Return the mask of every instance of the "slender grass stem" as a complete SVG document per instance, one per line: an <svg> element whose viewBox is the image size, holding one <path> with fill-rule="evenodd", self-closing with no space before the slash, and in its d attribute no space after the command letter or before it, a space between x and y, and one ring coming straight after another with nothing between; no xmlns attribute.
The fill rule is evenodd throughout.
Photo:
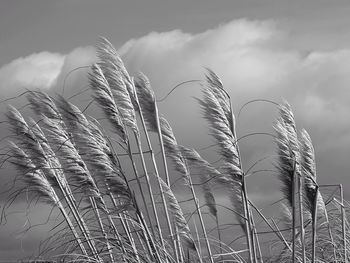
<svg viewBox="0 0 350 263"><path fill-rule="evenodd" d="M157 165L151 142L147 129L143 114L142 113L142 106L140 105L138 97L137 92L135 92L135 101L137 105L138 112L140 117L142 128L143 129L149 151L151 158L153 167L156 177L157 179L159 176L158 166ZM153 200L154 209L154 213L158 230L159 237L161 244L163 250L165 251L165 246L163 238L162 230ZM169 214L165 199L164 194L162 190L161 185L158 179L155 181L158 181L157 182L160 193L162 203L165 214L167 218L167 222L169 222L168 218ZM140 154L142 154L142 150L140 146L139 149ZM135 91L136 90L134 85L133 87Z"/></svg>
<svg viewBox="0 0 350 263"><path fill-rule="evenodd" d="M101 262L102 260L99 256L99 255L95 247L94 241L93 240L90 235L90 233L83 218L80 214L78 209L75 203L74 197L70 188L67 182L61 182L56 172L56 179L59 187L67 204L73 215L73 216L86 240L89 247L92 252L94 257L99 261Z"/></svg>
<svg viewBox="0 0 350 263"><path fill-rule="evenodd" d="M260 263L264 263L262 253L260 245L259 238L256 227L252 211L251 213L252 224L253 230L252 229L253 233L254 241L256 244L257 252L255 253L260 255L259 256ZM256 262L258 262L258 259L256 259Z"/></svg>
<svg viewBox="0 0 350 263"><path fill-rule="evenodd" d="M249 252L249 258L251 263L253 263L255 251L255 247L253 239L251 233L251 220L250 216L248 199L247 194L247 187L246 185L244 172L243 172L242 177L241 186L242 184L242 199L244 212L244 216L246 219L245 224L247 239L247 245ZM231 118L231 131L234 138L237 138L237 135L235 121L232 104L230 97L228 96L229 97L229 101ZM239 161L239 168L243 171L243 170L242 160L240 152L239 146L236 140L235 140L234 144L235 144L237 150Z"/></svg>
<svg viewBox="0 0 350 263"><path fill-rule="evenodd" d="M293 164L294 169L293 174L292 187L292 262L295 263L296 253L296 189L297 183L296 164L296 160L294 160L294 166Z"/></svg>
<svg viewBox="0 0 350 263"><path fill-rule="evenodd" d="M141 182L134 159L133 155L132 154L130 142L128 142L127 145L128 152L132 167L137 183L141 196L143 204L145 208L147 217L150 224L151 230L153 235L155 235L155 231L154 231L152 222L150 214L147 208L147 203L146 199Z"/></svg>
<svg viewBox="0 0 350 263"><path fill-rule="evenodd" d="M149 193L150 201L151 199L151 204L153 212L155 218L155 222L158 229L158 233L159 237L162 247L164 247L164 243L161 230L161 226L159 220L154 199L152 188L150 181L150 180L147 169L146 164L142 150L141 142L140 138L138 134L134 133L135 138L137 142L138 149L140 153L141 160L143 172L144 172L148 189Z"/></svg>
<svg viewBox="0 0 350 263"><path fill-rule="evenodd" d="M299 175L298 187L298 198L299 208L300 232L301 244L302 262L305 263L306 261L305 242L305 238L304 221L303 212L304 214L303 207L303 197L302 199L303 187L304 181L302 176Z"/></svg>
<svg viewBox="0 0 350 263"><path fill-rule="evenodd" d="M316 257L316 244L317 226L317 202L319 191L317 184L316 186L315 193L315 197L313 206L314 208L312 216L313 219L312 224L312 255L311 259L312 263L315 263Z"/></svg>
<svg viewBox="0 0 350 263"><path fill-rule="evenodd" d="M100 215L99 210L96 204L95 198L93 197L89 197L90 202L93 209L98 223L102 234L104 239L106 243L108 254L111 261L113 263L115 262L114 257L112 251L112 247L109 241L108 236L104 228L102 220Z"/></svg>
<svg viewBox="0 0 350 263"><path fill-rule="evenodd" d="M341 210L341 214L342 220L341 218L342 224L342 233L343 251L344 263L346 263L348 262L347 253L347 247L346 230L346 214L345 210L343 192L343 187L341 183L339 186L340 196Z"/></svg>
<svg viewBox="0 0 350 263"><path fill-rule="evenodd" d="M164 146L161 129L157 104L154 102L156 120L157 124L157 132L161 150L163 165L166 181L167 186L170 187L170 182L168 168L167 163ZM174 236L170 221L168 210L166 208L165 212L166 218L169 234L172 239L172 244L176 261L178 261L178 258L176 246L176 240L174 240ZM162 187L160 184L161 189L161 193L163 191Z"/></svg>
<svg viewBox="0 0 350 263"><path fill-rule="evenodd" d="M57 204L59 209L63 216L74 237L78 244L80 249L84 255L88 257L87 251L86 250L83 244L81 239L75 229L70 219L63 206L61 202L59 201ZM58 201L58 196L57 199Z"/></svg>

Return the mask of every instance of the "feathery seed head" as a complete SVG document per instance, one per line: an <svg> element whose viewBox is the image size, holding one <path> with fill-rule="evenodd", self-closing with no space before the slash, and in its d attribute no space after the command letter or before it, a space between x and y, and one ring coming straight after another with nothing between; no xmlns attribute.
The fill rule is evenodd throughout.
<svg viewBox="0 0 350 263"><path fill-rule="evenodd" d="M277 145L277 152L278 156L277 165L276 165L279 172L279 178L282 183L282 191L287 199L291 206L293 202L293 195L292 191L293 181L294 176L300 176L300 161L299 144L297 136L297 132L294 117L290 105L286 102L285 102L279 106L279 113L280 115L274 127L276 133L276 137L275 141Z"/></svg>
<svg viewBox="0 0 350 263"><path fill-rule="evenodd" d="M31 91L27 96L27 98L30 103L32 109L36 114L40 116L42 114L43 114L52 119L58 119L56 120L62 119L58 110L55 104L48 94L45 93L41 91Z"/></svg>
<svg viewBox="0 0 350 263"><path fill-rule="evenodd" d="M44 117L43 120L45 126L45 130L48 138L52 144L56 146L56 153L60 159L64 172L70 174L70 179L88 196L99 196L99 191L90 173L87 168L85 163L82 159L77 150L71 141L67 133L62 129L57 121Z"/></svg>
<svg viewBox="0 0 350 263"><path fill-rule="evenodd" d="M20 177L30 191L37 193L39 197L47 203L55 206L59 202L52 187L49 182L45 177L42 171L35 166L28 155L18 146L14 143L10 141L10 146L12 154L12 158L9 160L15 167L22 177Z"/></svg>
<svg viewBox="0 0 350 263"><path fill-rule="evenodd" d="M199 103L204 113L204 117L208 122L210 126L211 134L215 139L219 147L219 153L221 154L225 161L232 163L239 167L240 165L240 161L238 156L238 152L236 144L236 139L233 134L231 128L231 124L221 105L219 100L211 89L204 87L203 92L204 97L203 100L199 100Z"/></svg>
<svg viewBox="0 0 350 263"><path fill-rule="evenodd" d="M300 147L300 152L301 172L304 179L305 202L307 208L312 215L314 215L313 211L316 209L315 204L316 193L317 195L317 201L316 203L317 209L322 214L326 212L325 204L321 194L318 190L318 187L316 181L316 166L314 149L312 143L310 136L304 128L301 132Z"/></svg>
<svg viewBox="0 0 350 263"><path fill-rule="evenodd" d="M97 54L100 60L99 65L108 83L113 95L113 97L118 108L122 118L125 125L131 128L136 131L138 131L136 120L136 115L134 109L135 103L135 92L132 80L127 72L123 63L112 44L105 38L101 38L100 42L97 46Z"/></svg>
<svg viewBox="0 0 350 263"><path fill-rule="evenodd" d="M140 105L142 113L146 121L149 130L155 132L157 131L157 127L155 97L154 93L151 87L150 82L146 76L142 73L139 73L138 77L134 80L135 83L135 87Z"/></svg>
<svg viewBox="0 0 350 263"><path fill-rule="evenodd" d="M119 110L114 100L112 92L108 83L99 65L95 63L91 68L92 72L89 75L90 86L94 92L94 97L99 104L102 108L106 116L111 123L116 132L124 142L126 140L126 136L125 129Z"/></svg>

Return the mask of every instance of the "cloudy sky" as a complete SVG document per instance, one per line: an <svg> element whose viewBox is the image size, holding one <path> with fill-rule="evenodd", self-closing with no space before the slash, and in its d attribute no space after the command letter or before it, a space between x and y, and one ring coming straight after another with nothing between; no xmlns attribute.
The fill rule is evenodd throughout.
<svg viewBox="0 0 350 263"><path fill-rule="evenodd" d="M162 98L175 85L186 80L203 79L206 67L212 68L222 79L225 87L231 95L236 112L247 101L255 99L267 99L280 102L283 97L292 105L299 127L309 131L316 149L319 181L323 183L343 183L346 189L350 189L349 167L350 143L349 119L350 107L350 3L346 0L296 0L292 1L282 0L225 0L215 1L209 0L193 1L183 0L171 1L149 0L145 1L79 0L50 1L46 0L5 0L0 2L0 101L20 93L27 89L41 89L62 94L62 86L67 72L77 67L90 65L95 59L94 46L99 36L106 36L118 49L132 75L142 70L149 78L158 98ZM211 144L205 122L201 120L201 113L193 97L200 96L199 85L193 83L182 86L160 104L161 110L172 124L180 142L191 147L200 148ZM244 108L238 119L238 133L242 135L253 132L271 132L276 112L274 106L264 103L256 103ZM274 147L271 138L256 136L242 141L241 147L247 167L261 157L272 155ZM16 236L6 245L0 244L0 259L26 255L33 249L27 240L40 239L40 232L32 232L31 236L21 237ZM269 192L275 196L269 187L271 174L258 174L248 182L249 191L257 199ZM66 83L64 94L68 96L84 89L86 85L86 72L82 69L71 74ZM8 238L16 227L14 222L24 225L18 217L6 228L0 226L0 236ZM204 156L215 159L214 155L203 152ZM86 100L75 101L83 107ZM0 127L0 133L6 134L5 127ZM1 103L0 110L5 111L5 103ZM350 190L344 194L350 198ZM10 102L19 105L24 102Z"/></svg>

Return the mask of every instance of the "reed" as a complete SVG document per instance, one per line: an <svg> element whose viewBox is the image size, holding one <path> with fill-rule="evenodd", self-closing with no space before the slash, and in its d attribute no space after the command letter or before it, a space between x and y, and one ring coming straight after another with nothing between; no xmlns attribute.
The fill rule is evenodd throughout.
<svg viewBox="0 0 350 263"><path fill-rule="evenodd" d="M30 107L35 114L34 119L24 116L16 109L10 105L6 115L11 134L8 147L1 150L1 164L10 163L16 169L20 183L15 179L15 187L8 200L9 206L19 193L25 193L51 206L60 213L63 227L62 233L48 242L64 250L61 261L104 262L166 263L277 262L319 263L326 262L348 262L349 236L348 232L347 207L342 186L337 185L337 197L324 192L316 177L315 151L309 134L304 130L298 131L291 106L285 101L277 106L278 116L274 126L275 131L276 155L275 171L280 182L283 198L281 215L279 220L267 215L250 200L246 178L248 171L244 169L234 113L230 97L219 77L208 68L202 86L202 98L197 99L216 145L215 149L220 161L213 163L201 157L208 155L179 143L169 122L159 111L155 94L151 87L150 81L143 73L135 77L130 75L113 45L106 38L100 38L97 48L98 63L92 65L88 74L88 80L94 102L100 108L109 124L90 116L63 97L50 95L41 91L26 91ZM186 193L189 199L178 198L174 184ZM228 207L222 204L223 197L231 202ZM62 239L63 233L72 239ZM272 235L271 240L267 240L266 234ZM160 155L156 155L156 149L160 149ZM230 224L224 224L229 216Z"/></svg>

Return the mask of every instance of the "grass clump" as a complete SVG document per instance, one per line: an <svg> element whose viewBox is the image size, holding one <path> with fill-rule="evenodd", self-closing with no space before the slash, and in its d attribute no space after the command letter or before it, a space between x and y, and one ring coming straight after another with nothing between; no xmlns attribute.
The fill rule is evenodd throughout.
<svg viewBox="0 0 350 263"><path fill-rule="evenodd" d="M134 78L130 76L116 50L108 40L102 38L97 46L98 63L92 65L88 76L93 98L109 123L108 128L61 96L52 97L41 91L27 91L28 101L37 118L27 121L18 110L10 105L6 114L11 133L11 138L3 162L11 163L17 170L20 183L9 199L10 204L19 193L29 194L58 210L63 222L58 226L60 233L44 243L41 256L52 254L54 248L60 252L56 256L63 261L102 262L180 262L252 262L348 262L349 232L342 186L327 186L317 185L315 155L310 136L305 130L298 132L290 105L286 101L278 105L279 116L275 123L276 169L283 196L280 222L263 214L249 198L246 179L249 174L243 168L235 119L230 98L218 76L209 69L202 87L203 96L198 102L216 145L220 161L215 166L203 158L197 151L178 144L171 125L159 112L155 96L148 79L143 73ZM175 193L170 174L176 172L181 175L182 188L190 193L187 207L193 208L194 221L192 225ZM240 228L227 229L236 237L241 233L246 239L238 244L221 233L225 227L220 224L223 208L235 215L230 222ZM218 187L231 202L229 207L220 204L215 191ZM322 187L332 187L338 191L337 195L323 196ZM215 220L214 232L209 227L211 217ZM260 218L266 227L261 230L256 218ZM158 159L154 148L159 146L161 155ZM271 233L268 242L263 235L267 233ZM271 252L266 252L268 247L261 240L269 244Z"/></svg>

